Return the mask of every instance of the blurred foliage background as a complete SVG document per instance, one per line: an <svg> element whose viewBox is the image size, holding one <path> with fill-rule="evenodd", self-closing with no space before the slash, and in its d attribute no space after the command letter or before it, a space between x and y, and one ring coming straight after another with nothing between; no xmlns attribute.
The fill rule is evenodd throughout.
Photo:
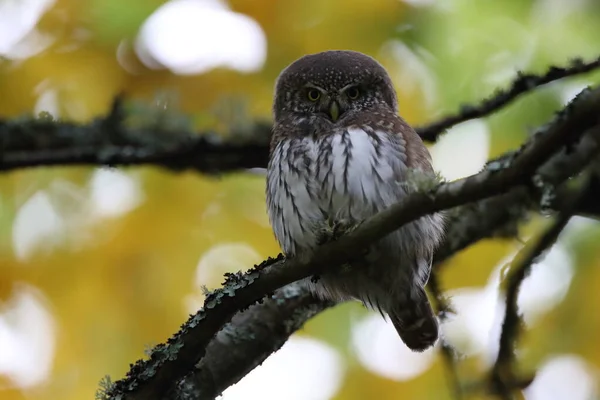
<svg viewBox="0 0 600 400"><path fill-rule="evenodd" d="M223 133L252 119L269 120L274 81L281 69L301 55L332 49L353 49L374 56L389 70L398 90L401 114L412 124L424 123L492 93L509 82L518 70L542 72L550 65L563 65L576 56L587 59L600 56L600 3L593 0L517 0L495 1L461 0L252 0L0 0L0 116L6 118L47 111L58 118L85 122L108 111L113 97L121 92L142 107L142 116L166 111L185 116L185 126L195 130L214 129ZM214 178L192 173L174 174L150 167L115 170L74 167L26 170L0 174L0 398L5 399L91 399L105 373L118 380L148 346L165 340L202 302L201 286L218 287L224 272L244 269L278 251L265 214L263 175L242 172ZM381 318L356 304L345 304L316 317L277 354L222 396L226 399L450 399L443 363L436 349L419 355L410 353ZM523 371L539 370L537 379L525 393L527 399L598 399L600 311L599 225L580 217L571 223L557 244L526 281L518 302L528 328L518 351ZM497 286L505 264L521 245L518 240L482 241L453 258L443 270L442 281L458 312L444 327L444 335L464 356L457 369L465 383L481 379L494 359L503 309ZM543 87L485 120L472 121L456 127L431 148L437 169L452 180L478 171L487 158L518 146L534 127L545 122L585 85L600 83L600 74L594 73ZM522 239L538 231L541 216L523 226Z"/></svg>

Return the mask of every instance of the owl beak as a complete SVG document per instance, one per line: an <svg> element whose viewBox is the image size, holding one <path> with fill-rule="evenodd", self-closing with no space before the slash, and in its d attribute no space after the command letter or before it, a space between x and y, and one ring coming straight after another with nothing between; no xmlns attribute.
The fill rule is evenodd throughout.
<svg viewBox="0 0 600 400"><path fill-rule="evenodd" d="M333 122L336 122L338 120L340 113L339 105L338 104L335 100L330 103L329 112L331 118Z"/></svg>

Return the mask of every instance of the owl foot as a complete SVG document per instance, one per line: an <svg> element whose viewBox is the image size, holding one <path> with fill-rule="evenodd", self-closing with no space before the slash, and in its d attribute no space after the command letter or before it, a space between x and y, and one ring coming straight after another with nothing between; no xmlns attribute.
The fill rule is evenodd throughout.
<svg viewBox="0 0 600 400"><path fill-rule="evenodd" d="M336 219L338 220L328 219L324 225L318 239L318 244L323 245L327 243L335 241L356 229L361 224L358 222L346 219ZM352 273L352 269L359 269L368 267L369 264L367 258L370 252L370 248L366 247L356 258L352 259L350 263L346 263L341 266L339 272L343 274L348 273Z"/></svg>
<svg viewBox="0 0 600 400"><path fill-rule="evenodd" d="M344 219L338 219L336 220L328 219L324 225L320 233L318 240L318 244L320 245L337 240L345 234L348 233L356 228L357 224L352 221Z"/></svg>
<svg viewBox="0 0 600 400"><path fill-rule="evenodd" d="M342 220L338 220L334 221L331 227L332 236L333 240L337 240L343 235L352 231L356 228L357 224L352 222L348 220Z"/></svg>

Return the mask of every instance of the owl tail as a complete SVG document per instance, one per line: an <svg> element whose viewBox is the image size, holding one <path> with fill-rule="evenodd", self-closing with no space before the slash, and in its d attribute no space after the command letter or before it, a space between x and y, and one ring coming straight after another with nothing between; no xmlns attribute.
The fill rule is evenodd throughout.
<svg viewBox="0 0 600 400"><path fill-rule="evenodd" d="M438 337L438 323L425 292L422 287L413 287L411 295L394 304L398 304L388 312L389 317L399 335L405 344L413 351L421 352L434 345Z"/></svg>

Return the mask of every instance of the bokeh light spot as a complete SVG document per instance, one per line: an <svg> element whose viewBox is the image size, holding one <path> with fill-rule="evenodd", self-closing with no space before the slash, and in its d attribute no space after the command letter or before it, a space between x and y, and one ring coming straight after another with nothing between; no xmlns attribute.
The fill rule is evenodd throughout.
<svg viewBox="0 0 600 400"><path fill-rule="evenodd" d="M344 373L342 360L339 354L333 348L318 340L306 337L292 336L279 351L269 357L264 363L253 370L240 381L223 392L219 400L282 400L327 400L332 398L339 389Z"/></svg>
<svg viewBox="0 0 600 400"><path fill-rule="evenodd" d="M254 72L261 68L266 58L266 37L258 23L249 17L229 10L226 6L216 0L174 0L163 5L148 18L142 27L136 45L136 51L142 62L152 68L156 68L157 64L165 67L177 74L199 74L218 67L224 67L243 72Z"/></svg>

